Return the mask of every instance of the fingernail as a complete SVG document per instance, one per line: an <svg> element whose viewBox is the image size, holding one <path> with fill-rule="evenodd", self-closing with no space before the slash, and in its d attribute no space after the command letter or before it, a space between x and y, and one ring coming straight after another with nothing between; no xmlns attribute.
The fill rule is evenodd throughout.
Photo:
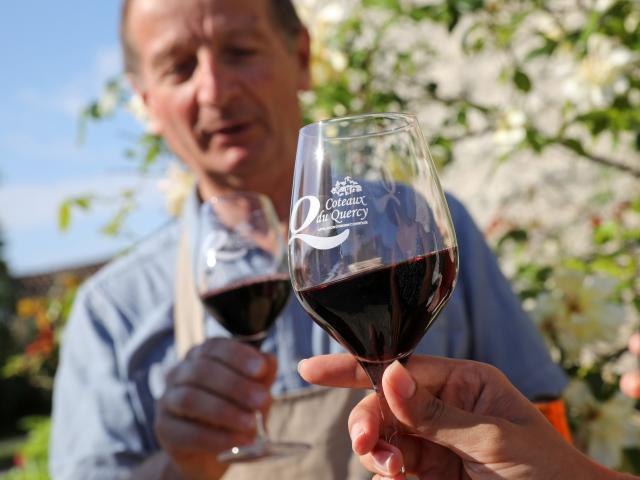
<svg viewBox="0 0 640 480"><path fill-rule="evenodd" d="M356 452L355 444L356 442L365 432L363 428L359 425L355 424L350 431L350 436L352 444L352 449Z"/></svg>
<svg viewBox="0 0 640 480"><path fill-rule="evenodd" d="M396 370L393 388L399 396L406 400L411 398L415 394L416 388L416 383L408 371L397 361L391 366Z"/></svg>
<svg viewBox="0 0 640 480"><path fill-rule="evenodd" d="M394 453L386 450L375 450L371 455L374 463L378 471L383 474L391 474L390 465Z"/></svg>
<svg viewBox="0 0 640 480"><path fill-rule="evenodd" d="M350 432L350 436L352 440L356 440L359 437L364 433L364 430L361 425L357 424L355 424L352 428Z"/></svg>
<svg viewBox="0 0 640 480"><path fill-rule="evenodd" d="M265 367L265 362L263 358L256 356L257 357L252 357L246 361L245 366L245 370L248 375L252 376L256 376L262 372Z"/></svg>
<svg viewBox="0 0 640 480"><path fill-rule="evenodd" d="M297 366L297 370L300 375L300 373L301 369L303 364L306 360L307 359L303 359L299 361Z"/></svg>

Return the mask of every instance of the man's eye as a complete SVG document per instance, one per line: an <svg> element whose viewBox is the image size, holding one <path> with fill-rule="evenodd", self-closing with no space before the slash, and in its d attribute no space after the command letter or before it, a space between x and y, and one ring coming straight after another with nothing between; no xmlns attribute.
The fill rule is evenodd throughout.
<svg viewBox="0 0 640 480"><path fill-rule="evenodd" d="M227 50L229 55L231 56L238 57L248 57L253 55L257 53L257 49L256 48L244 47L232 47Z"/></svg>
<svg viewBox="0 0 640 480"><path fill-rule="evenodd" d="M186 60L178 62L170 66L167 70L167 75L172 77L181 78L189 78L195 69L197 63L195 58L191 58Z"/></svg>

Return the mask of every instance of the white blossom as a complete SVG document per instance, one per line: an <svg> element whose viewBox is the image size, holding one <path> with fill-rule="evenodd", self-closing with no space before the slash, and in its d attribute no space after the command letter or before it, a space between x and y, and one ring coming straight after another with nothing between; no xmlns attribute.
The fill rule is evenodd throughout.
<svg viewBox="0 0 640 480"><path fill-rule="evenodd" d="M133 94L129 100L125 108L141 123L146 131L151 131L151 121L149 116L148 111L141 96L137 94Z"/></svg>
<svg viewBox="0 0 640 480"><path fill-rule="evenodd" d="M105 116L109 115L113 113L117 107L119 102L119 96L118 91L112 88L106 88L102 94L97 103L98 109L101 115Z"/></svg>
<svg viewBox="0 0 640 480"><path fill-rule="evenodd" d="M596 275L585 275L581 272L569 270L557 272L550 284L550 291L537 296L535 306L531 312L532 317L540 326L543 332L553 338L565 355L564 359L567 364L588 366L593 364L600 356L611 351L619 337L618 332L625 322L625 315L623 307L608 300L616 285L615 281L607 277Z"/></svg>
<svg viewBox="0 0 640 480"><path fill-rule="evenodd" d="M337 24L343 21L347 17L348 5L349 2L334 0L296 0L296 8L298 13L305 24L314 34L324 26Z"/></svg>
<svg viewBox="0 0 640 480"><path fill-rule="evenodd" d="M593 5L593 9L599 12L604 12L610 8L613 5L614 1L612 0L595 0Z"/></svg>
<svg viewBox="0 0 640 480"><path fill-rule="evenodd" d="M592 34L588 40L587 53L580 61L571 76L565 82L564 89L566 96L580 107L602 108L613 99L614 95L623 93L628 89L629 85L625 75L636 57L626 48L616 44L608 37L598 34Z"/></svg>
<svg viewBox="0 0 640 480"><path fill-rule="evenodd" d="M176 163L171 163L168 168L163 179L158 182L158 189L165 194L165 203L168 213L173 216L179 216L182 210L183 205L193 186L194 179L191 173Z"/></svg>
<svg viewBox="0 0 640 480"><path fill-rule="evenodd" d="M504 150L509 150L515 147L525 139L526 133L525 127L526 123L526 116L523 111L515 109L508 109L498 119L497 124L498 126L493 137L495 143Z"/></svg>
<svg viewBox="0 0 640 480"><path fill-rule="evenodd" d="M587 384L581 380L573 380L566 389L563 396L568 406L569 415L574 419L577 426L575 433L575 439L578 446L598 462L610 468L619 467L622 462L622 452L624 448L637 446L640 436L640 416L634 407L635 401L619 393L615 395L606 401L599 401L592 394Z"/></svg>
<svg viewBox="0 0 640 480"><path fill-rule="evenodd" d="M632 12L625 18L624 25L625 29L628 33L632 33L636 32L639 27L640 21L640 14L637 10Z"/></svg>

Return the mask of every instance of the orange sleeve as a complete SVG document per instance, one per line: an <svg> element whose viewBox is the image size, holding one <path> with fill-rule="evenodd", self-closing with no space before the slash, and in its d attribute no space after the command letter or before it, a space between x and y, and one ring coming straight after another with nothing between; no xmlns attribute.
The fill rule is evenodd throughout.
<svg viewBox="0 0 640 480"><path fill-rule="evenodd" d="M566 441L572 444L572 438L567 419L566 414L564 401L562 399L559 399L547 402L539 402L533 403L536 407L547 419Z"/></svg>

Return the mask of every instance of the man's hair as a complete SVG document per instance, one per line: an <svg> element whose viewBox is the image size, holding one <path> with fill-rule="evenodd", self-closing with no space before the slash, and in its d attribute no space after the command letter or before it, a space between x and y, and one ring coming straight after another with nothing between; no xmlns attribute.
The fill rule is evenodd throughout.
<svg viewBox="0 0 640 480"><path fill-rule="evenodd" d="M268 0L271 19L275 26L284 34L285 38L288 42L292 42L300 31L304 28L302 23L293 5L291 0ZM120 38L124 61L125 72L131 74L136 74L138 66L138 57L137 52L129 35L127 23L131 6L135 0L123 0L120 23Z"/></svg>

